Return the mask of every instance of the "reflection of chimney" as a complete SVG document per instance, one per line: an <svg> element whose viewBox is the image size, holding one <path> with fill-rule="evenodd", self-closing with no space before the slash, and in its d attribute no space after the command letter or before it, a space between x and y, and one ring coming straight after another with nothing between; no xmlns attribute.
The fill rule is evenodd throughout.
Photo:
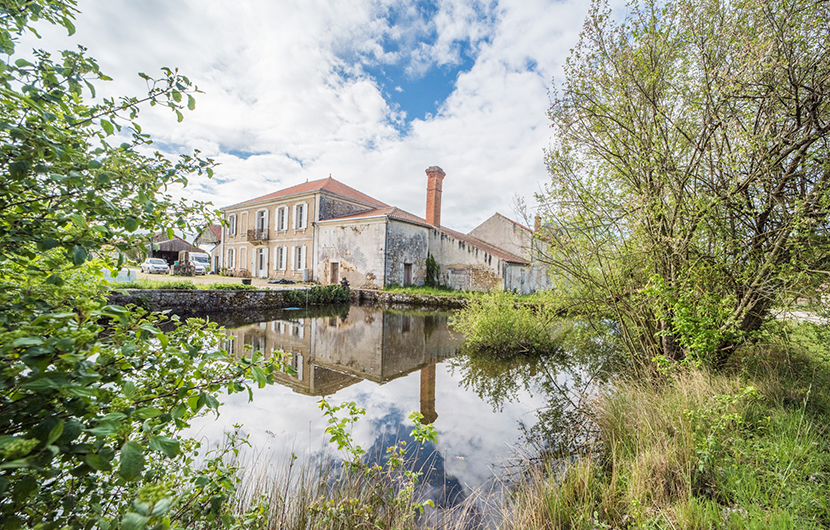
<svg viewBox="0 0 830 530"><path fill-rule="evenodd" d="M435 380L436 368L435 364L431 364L421 370L420 399L420 411L423 416L420 422L424 425L434 423L438 416L435 410Z"/></svg>
<svg viewBox="0 0 830 530"><path fill-rule="evenodd" d="M445 176L445 172L438 166L432 166L426 169L426 173L428 177L426 215L426 221L430 224L437 227L440 226L441 210L442 182Z"/></svg>
<svg viewBox="0 0 830 530"><path fill-rule="evenodd" d="M534 231L538 233L541 229L541 216L537 215L536 214L535 219Z"/></svg>

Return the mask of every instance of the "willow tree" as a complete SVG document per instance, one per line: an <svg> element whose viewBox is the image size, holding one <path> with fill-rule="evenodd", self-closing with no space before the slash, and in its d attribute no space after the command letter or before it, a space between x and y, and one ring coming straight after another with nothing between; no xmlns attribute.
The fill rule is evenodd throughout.
<svg viewBox="0 0 830 530"><path fill-rule="evenodd" d="M561 291L585 308L611 311L620 319L631 351L678 360L689 356L721 364L737 344L762 325L776 302L795 293L817 292L827 275L830 172L828 141L830 126L830 3L808 0L681 0L634 2L621 22L602 2L594 2L577 45L565 65L565 80L554 94L549 114L556 134L547 158L551 181L539 199L556 229L545 250Z"/></svg>

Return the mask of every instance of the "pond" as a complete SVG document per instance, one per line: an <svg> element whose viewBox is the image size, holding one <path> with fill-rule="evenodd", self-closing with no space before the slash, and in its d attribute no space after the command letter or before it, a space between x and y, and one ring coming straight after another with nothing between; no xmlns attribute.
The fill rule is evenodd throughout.
<svg viewBox="0 0 830 530"><path fill-rule="evenodd" d="M317 405L323 396L331 403L354 402L367 412L351 431L357 444L367 450L367 459L380 459L387 446L411 432L407 411L419 411L438 430L438 443L416 449L419 468L429 470L421 483L430 488L438 506L450 506L489 484L516 456L534 454L583 442L561 439L562 430L577 421L578 402L597 388L597 374L606 373L615 356L611 325L563 321L557 330L560 347L543 358L531 358L519 354L497 359L480 357L463 349L464 337L451 329L449 313L383 310L372 307L347 306L313 311L285 310L257 314L210 316L229 331L226 347L240 357L255 348L268 354L276 349L291 354L290 363L297 375L279 374L279 384L255 390L251 403L246 392L224 397L220 415L195 419L191 433L213 445L221 443L224 433L239 423L255 451L278 461L293 456L306 460L338 453L325 433L326 421Z"/></svg>

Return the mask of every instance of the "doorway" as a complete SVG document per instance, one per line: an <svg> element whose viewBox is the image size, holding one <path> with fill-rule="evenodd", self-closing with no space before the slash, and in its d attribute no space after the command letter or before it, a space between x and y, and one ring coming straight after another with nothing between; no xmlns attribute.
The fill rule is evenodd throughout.
<svg viewBox="0 0 830 530"><path fill-rule="evenodd" d="M335 284L339 283L339 263L330 263L331 268L330 281L331 284Z"/></svg>
<svg viewBox="0 0 830 530"><path fill-rule="evenodd" d="M268 253L266 248L261 248L257 250L257 276L260 278L268 278Z"/></svg>
<svg viewBox="0 0 830 530"><path fill-rule="evenodd" d="M403 275L403 285L408 286L412 284L412 264L404 264Z"/></svg>

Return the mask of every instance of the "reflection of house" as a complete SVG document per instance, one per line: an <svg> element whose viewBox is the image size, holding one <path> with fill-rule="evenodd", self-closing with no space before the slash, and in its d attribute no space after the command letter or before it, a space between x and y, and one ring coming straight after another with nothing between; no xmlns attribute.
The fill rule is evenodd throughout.
<svg viewBox="0 0 830 530"><path fill-rule="evenodd" d="M259 350L269 356L277 349L292 355L290 362L296 372L296 376L280 375L278 381L300 393L314 395L329 395L344 387L365 379L381 384L442 361L454 355L462 340L460 335L450 333L447 326L447 317L438 315L409 315L392 312L381 312L368 307L350 307L347 317L332 316L317 318L299 318L295 320L276 320L230 330L226 348L238 356L247 355L248 350Z"/></svg>
<svg viewBox="0 0 830 530"><path fill-rule="evenodd" d="M356 288L378 288L392 284L408 285L425 283L427 256L432 255L439 266L439 282L465 290L514 289L527 293L536 289L530 256L499 246L499 242L482 238L490 232L485 230L478 235L459 233L440 225L443 169L433 166L426 170L428 178L426 220L368 196L331 178L301 184L221 209L227 222L219 254L224 267L236 274L315 281L322 284L336 283L345 278Z"/></svg>

